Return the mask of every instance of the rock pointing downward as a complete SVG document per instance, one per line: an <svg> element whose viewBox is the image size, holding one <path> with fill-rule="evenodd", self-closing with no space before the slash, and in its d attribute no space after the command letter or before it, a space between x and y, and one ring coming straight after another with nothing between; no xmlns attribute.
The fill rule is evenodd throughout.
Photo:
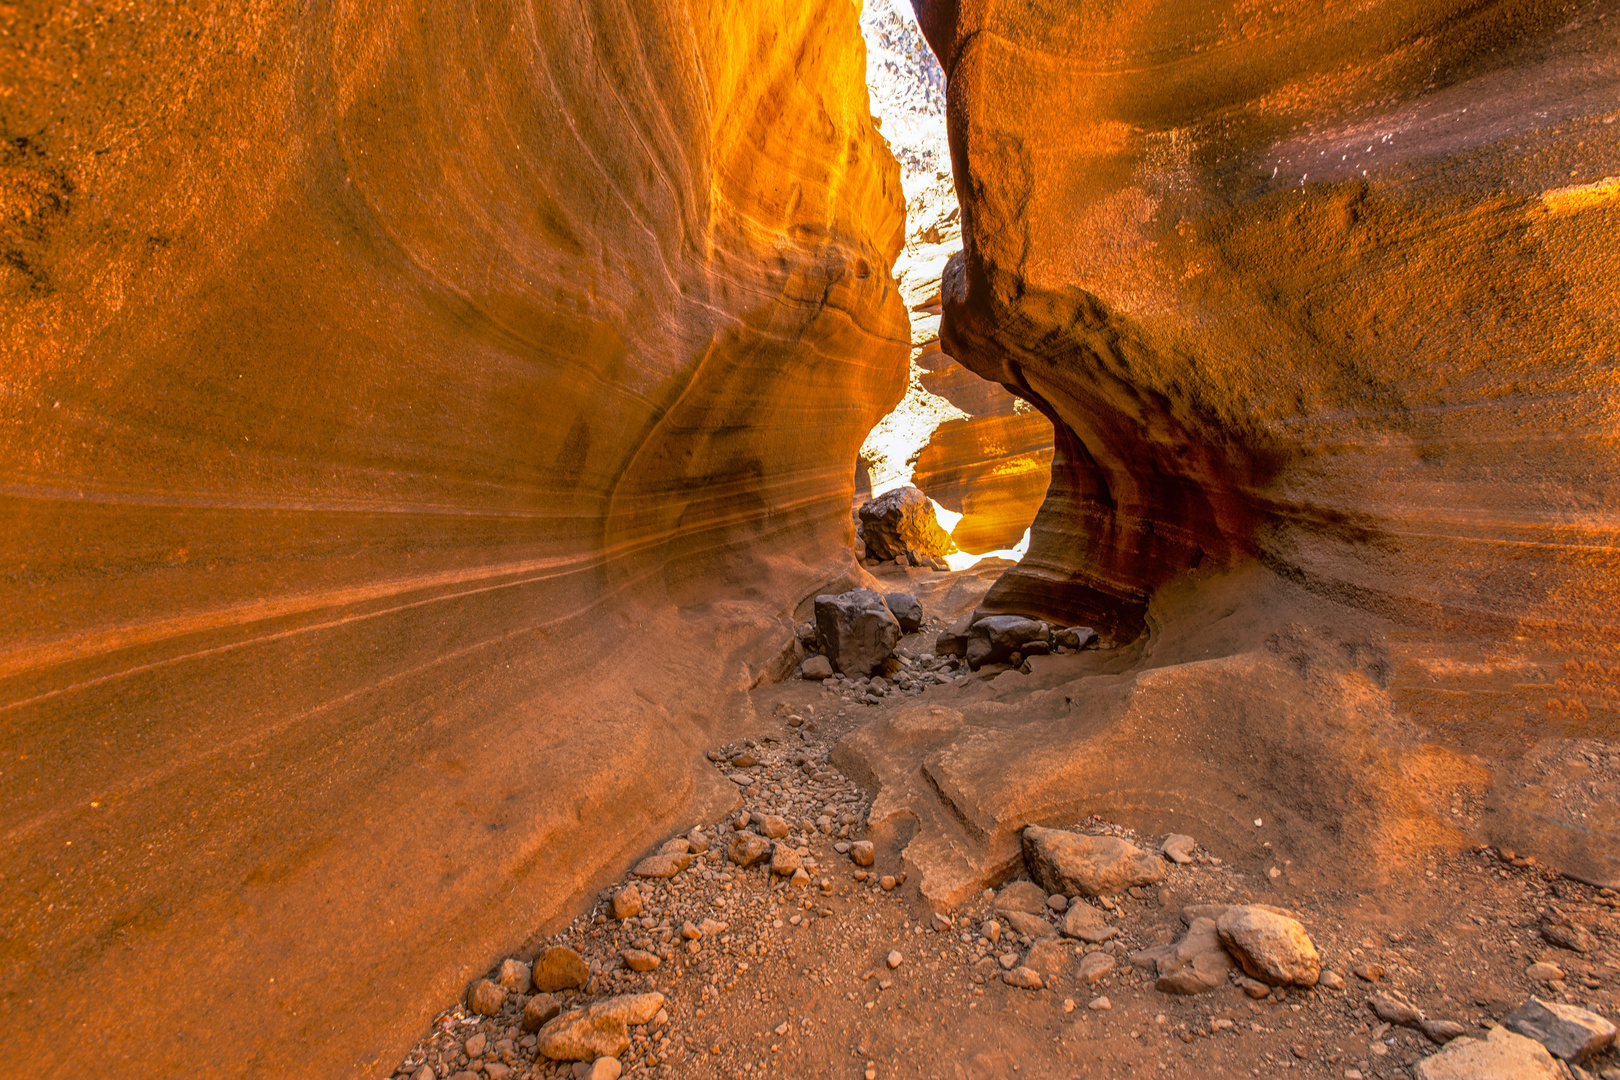
<svg viewBox="0 0 1620 1080"><path fill-rule="evenodd" d="M1023 829L1022 840L1024 858L1035 881L1049 893L1092 896L1113 895L1130 887L1156 883L1163 875L1163 862L1158 856L1146 853L1132 844L1114 837L1094 836L1031 825Z"/></svg>
<svg viewBox="0 0 1620 1080"><path fill-rule="evenodd" d="M1221 915L1217 923L1220 939L1248 974L1255 978L1277 985L1316 986L1320 973L1320 957L1304 928L1297 920L1257 906L1233 906Z"/></svg>

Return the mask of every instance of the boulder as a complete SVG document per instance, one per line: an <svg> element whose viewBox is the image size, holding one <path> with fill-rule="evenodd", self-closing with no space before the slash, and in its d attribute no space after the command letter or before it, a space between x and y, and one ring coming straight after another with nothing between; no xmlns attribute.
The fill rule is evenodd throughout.
<svg viewBox="0 0 1620 1080"><path fill-rule="evenodd" d="M529 965L518 960L509 958L503 961L496 980L504 990L513 993L520 993L526 990L530 984L531 970Z"/></svg>
<svg viewBox="0 0 1620 1080"><path fill-rule="evenodd" d="M1556 1057L1575 1064L1583 1064L1612 1045L1616 1036L1616 1026L1601 1015L1573 1005L1545 1001L1533 996L1506 1018L1505 1026L1516 1033L1535 1040Z"/></svg>
<svg viewBox="0 0 1620 1080"><path fill-rule="evenodd" d="M1012 615L996 615L982 618L974 622L970 628L970 634L986 639L998 656L1008 654L1031 642L1046 642L1049 632L1047 625L1040 621Z"/></svg>
<svg viewBox="0 0 1620 1080"><path fill-rule="evenodd" d="M1412 1072L1416 1080L1563 1080L1565 1074L1561 1073L1554 1058L1536 1041L1499 1027L1491 1030L1485 1040L1455 1038L1441 1051L1416 1063Z"/></svg>
<svg viewBox="0 0 1620 1080"><path fill-rule="evenodd" d="M1064 914L1062 929L1063 935L1092 943L1099 943L1118 935L1117 929L1107 925L1101 913L1087 903L1076 901L1069 906Z"/></svg>
<svg viewBox="0 0 1620 1080"><path fill-rule="evenodd" d="M863 535L869 553L880 561L907 557L909 551L921 556L942 556L957 550L950 536L939 526L931 502L923 492L915 487L905 486L885 493L863 504L858 511Z"/></svg>
<svg viewBox="0 0 1620 1080"><path fill-rule="evenodd" d="M849 848L849 856L856 865L864 867L871 867L875 860L875 850L872 841L854 841Z"/></svg>
<svg viewBox="0 0 1620 1080"><path fill-rule="evenodd" d="M506 991L498 984L488 979L480 979L470 986L466 998L468 1010L480 1016L493 1016L499 1013L505 1001Z"/></svg>
<svg viewBox="0 0 1620 1080"><path fill-rule="evenodd" d="M1054 938L1046 938L1033 943L1024 960L1024 966L1038 973L1047 985L1054 980L1066 978L1076 970L1074 948Z"/></svg>
<svg viewBox="0 0 1620 1080"><path fill-rule="evenodd" d="M795 848L786 843L777 843L774 847L771 859L771 870L773 874L785 877L790 877L801 869L802 863L801 857Z"/></svg>
<svg viewBox="0 0 1620 1080"><path fill-rule="evenodd" d="M1015 881L1007 884L996 894L992 907L998 912L1017 911L1037 915L1043 914L1047 909L1047 892L1034 883L1026 881Z"/></svg>
<svg viewBox="0 0 1620 1080"><path fill-rule="evenodd" d="M1055 645L1072 649L1077 651L1095 646L1099 639L1097 632L1089 627L1068 627L1054 632L1053 641Z"/></svg>
<svg viewBox="0 0 1620 1080"><path fill-rule="evenodd" d="M615 996L582 1009L575 1009L556 1017L541 1028L537 1035L537 1050L540 1055L553 1060L593 1061L600 1057L620 1057L629 1047L628 1027L651 1023L665 1000L659 992Z"/></svg>
<svg viewBox="0 0 1620 1080"><path fill-rule="evenodd" d="M885 593L885 601L891 612L895 617L904 633L912 633L920 629L924 620L924 615L921 605L913 594L901 592Z"/></svg>
<svg viewBox="0 0 1620 1080"><path fill-rule="evenodd" d="M1027 938L1034 940L1058 937L1058 929L1039 915L1016 910L1008 910L1000 913L1002 921L1010 928Z"/></svg>
<svg viewBox="0 0 1620 1080"><path fill-rule="evenodd" d="M564 946L552 946L544 951L534 964L532 971L532 982L535 990L541 993L552 993L563 990L583 987L589 981L590 971L585 962L575 950Z"/></svg>
<svg viewBox="0 0 1620 1080"><path fill-rule="evenodd" d="M727 858L735 864L745 869L757 865L770 857L772 845L764 838L754 833L747 831L735 833L727 844Z"/></svg>
<svg viewBox="0 0 1620 1080"><path fill-rule="evenodd" d="M631 871L635 877L651 879L668 879L685 870L691 865L692 856L685 852L670 852L656 854L643 859Z"/></svg>
<svg viewBox="0 0 1620 1080"><path fill-rule="evenodd" d="M1165 857L1175 863L1184 865L1192 862L1196 846L1196 842L1192 837L1180 834L1171 834L1163 841L1160 850Z"/></svg>
<svg viewBox="0 0 1620 1080"><path fill-rule="evenodd" d="M539 993L530 998L525 1004L522 1020L522 1029L527 1032L536 1032L547 1022L561 1013L560 1002L550 993Z"/></svg>
<svg viewBox="0 0 1620 1080"><path fill-rule="evenodd" d="M977 637L971 637L962 652L970 668L976 670L992 658L993 650L987 639Z"/></svg>
<svg viewBox="0 0 1620 1080"><path fill-rule="evenodd" d="M870 590L853 590L842 594L817 596L815 600L816 623L823 653L834 669L846 675L869 675L890 657L902 634L899 622L888 608L881 594Z"/></svg>
<svg viewBox="0 0 1620 1080"><path fill-rule="evenodd" d="M1162 992L1181 995L1203 993L1225 985L1234 965L1231 958L1223 948L1216 922L1208 917L1194 919L1185 936L1169 950L1156 958L1156 965L1159 977L1155 987Z"/></svg>
<svg viewBox="0 0 1620 1080"><path fill-rule="evenodd" d="M829 678L834 674L832 664L825 655L814 655L806 658L801 666L801 677L806 680L819 681Z"/></svg>
<svg viewBox="0 0 1620 1080"><path fill-rule="evenodd" d="M1163 861L1116 837L1100 837L1029 825L1022 832L1023 854L1031 875L1040 886L1050 892L1089 896L1112 895L1132 886L1148 885L1158 881L1163 873Z"/></svg>
<svg viewBox="0 0 1620 1080"><path fill-rule="evenodd" d="M1296 920L1258 906L1245 905L1230 907L1219 919L1217 925L1221 940L1250 976L1275 985L1315 986L1320 973L1320 957L1302 925Z"/></svg>

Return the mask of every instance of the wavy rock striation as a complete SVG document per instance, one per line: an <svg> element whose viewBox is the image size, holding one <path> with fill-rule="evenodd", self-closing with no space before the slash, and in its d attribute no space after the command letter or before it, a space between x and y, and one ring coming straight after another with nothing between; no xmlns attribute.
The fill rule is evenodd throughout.
<svg viewBox="0 0 1620 1080"><path fill-rule="evenodd" d="M682 819L735 796L697 785L687 761L747 704L739 692L780 670L795 602L849 571L851 464L864 434L906 386L907 316L889 273L904 232L899 169L869 121L855 5L480 2L429 6L133 5L94 16L63 6L0 41L0 534L0 822L0 1012L11 1056L40 1077L79 1075L87 1055L118 1075L377 1075L482 965L566 911L571 898Z"/></svg>
<svg viewBox="0 0 1620 1080"><path fill-rule="evenodd" d="M1154 588L1194 567L1254 557L1315 589L1421 630L1471 640L1589 641L1608 657L1617 628L1612 362L1620 346L1614 290L1620 202L1608 177L1620 169L1614 58L1620 30L1611 4L1401 2L1255 11L1224 3L1085 5L1059 13L1044 3L921 0L921 22L949 75L949 116L966 251L945 276L943 345L958 360L1038 405L1058 426L1052 483L1026 559L989 597L987 606L1134 633ZM1613 724L1620 698L1606 688L1559 708Z"/></svg>

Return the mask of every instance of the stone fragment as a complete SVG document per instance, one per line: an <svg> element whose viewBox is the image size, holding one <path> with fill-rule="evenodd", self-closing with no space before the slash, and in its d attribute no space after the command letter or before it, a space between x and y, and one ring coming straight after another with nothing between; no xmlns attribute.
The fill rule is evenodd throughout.
<svg viewBox="0 0 1620 1080"><path fill-rule="evenodd" d="M616 1057L599 1057L592 1063L590 1070L586 1073L585 1080L619 1080L622 1074L622 1065Z"/></svg>
<svg viewBox="0 0 1620 1080"><path fill-rule="evenodd" d="M898 951L892 951L887 954L886 960L887 966L891 969L897 969L903 962L903 955Z"/></svg>
<svg viewBox="0 0 1620 1080"><path fill-rule="evenodd" d="M854 590L842 594L817 596L815 600L816 620L823 653L837 671L846 675L869 675L890 657L901 636L900 624L889 610L881 594L870 590Z"/></svg>
<svg viewBox="0 0 1620 1080"><path fill-rule="evenodd" d="M785 843L776 843L774 848L771 860L771 870L773 874L786 877L790 877L802 868L801 858L797 851Z"/></svg>
<svg viewBox="0 0 1620 1080"><path fill-rule="evenodd" d="M924 620L924 614L920 604L913 594L901 592L885 593L885 602L899 623L903 633L912 633L919 630Z"/></svg>
<svg viewBox="0 0 1620 1080"><path fill-rule="evenodd" d="M872 866L875 858L875 850L872 841L855 841L850 845L849 856L856 865L863 866Z"/></svg>
<svg viewBox="0 0 1620 1080"><path fill-rule="evenodd" d="M1386 971L1382 965L1376 964L1361 964L1352 967L1352 972L1357 978L1370 983L1380 983L1386 976Z"/></svg>
<svg viewBox="0 0 1620 1080"><path fill-rule="evenodd" d="M1110 1000L1105 996L1100 996L1088 1002L1087 1009L1094 1011L1107 1011L1112 1009Z"/></svg>
<svg viewBox="0 0 1620 1080"><path fill-rule="evenodd" d="M711 845L711 839L699 828L695 828L686 835L692 853L703 853L708 851Z"/></svg>
<svg viewBox="0 0 1620 1080"><path fill-rule="evenodd" d="M1561 1074L1552 1056L1538 1043L1501 1027L1492 1029L1485 1040L1455 1038L1442 1050L1417 1062L1413 1069L1415 1080L1561 1080Z"/></svg>
<svg viewBox="0 0 1620 1080"><path fill-rule="evenodd" d="M1044 984L1039 973L1026 966L1020 966L1007 971L1002 976L1004 982L1008 985L1013 987L1031 990L1039 990L1043 988Z"/></svg>
<svg viewBox="0 0 1620 1080"><path fill-rule="evenodd" d="M1237 984L1246 995L1254 999L1262 999L1270 995L1271 987L1264 983L1244 976L1239 978Z"/></svg>
<svg viewBox="0 0 1620 1080"><path fill-rule="evenodd" d="M1074 967L1075 956L1072 947L1055 938L1048 938L1034 942L1024 959L1023 965L1037 972L1045 982L1049 983L1068 974Z"/></svg>
<svg viewBox="0 0 1620 1080"><path fill-rule="evenodd" d="M1080 894L1089 896L1112 895L1130 887L1151 884L1159 880L1163 873L1161 860L1118 838L1090 836L1073 832L1029 825L1022 832L1023 853L1032 877L1049 893Z"/></svg>
<svg viewBox="0 0 1620 1080"><path fill-rule="evenodd" d="M1566 973L1557 965L1551 962L1539 961L1528 966L1525 973L1527 977L1536 982L1547 983L1564 979Z"/></svg>
<svg viewBox="0 0 1620 1080"><path fill-rule="evenodd" d="M1054 632L1053 637L1055 645L1077 651L1095 646L1099 640L1097 632L1089 627L1077 627L1065 628Z"/></svg>
<svg viewBox="0 0 1620 1080"><path fill-rule="evenodd" d="M979 619L970 628L970 635L987 640L996 656L1009 655L1027 643L1035 641L1046 641L1049 632L1046 624L1040 621L1012 615L997 615Z"/></svg>
<svg viewBox="0 0 1620 1080"><path fill-rule="evenodd" d="M1596 946L1596 940L1593 934L1583 926L1572 922L1545 922L1540 929L1542 937L1552 945L1571 951L1582 953L1591 952Z"/></svg>
<svg viewBox="0 0 1620 1080"><path fill-rule="evenodd" d="M642 899L636 887L632 884L614 893L610 902L610 908L613 919L622 920L638 916L642 910Z"/></svg>
<svg viewBox="0 0 1620 1080"><path fill-rule="evenodd" d="M1345 980L1337 972L1329 970L1323 970L1319 976L1318 985L1329 990L1340 991L1344 990L1346 985Z"/></svg>
<svg viewBox="0 0 1620 1080"><path fill-rule="evenodd" d="M1315 986L1320 973L1320 957L1302 925L1294 919L1251 905L1233 907L1220 917L1217 926L1220 938L1250 976L1278 985Z"/></svg>
<svg viewBox="0 0 1620 1080"><path fill-rule="evenodd" d="M985 638L973 637L968 641L963 654L971 670L977 670L992 658L993 648Z"/></svg>
<svg viewBox="0 0 1620 1080"><path fill-rule="evenodd" d="M678 836L665 841L660 848L657 854L687 854L692 850L689 840L684 836Z"/></svg>
<svg viewBox="0 0 1620 1080"><path fill-rule="evenodd" d="M570 1010L547 1023L537 1034L537 1050L540 1055L555 1060L593 1061L600 1057L620 1057L629 1047L628 1027L646 1024L655 1017L665 1000L660 992L619 996L598 1002L586 1008Z"/></svg>
<svg viewBox="0 0 1620 1080"><path fill-rule="evenodd" d="M986 920L981 927L981 932L984 937L992 943L998 943L1002 932L1001 924L995 920Z"/></svg>
<svg viewBox="0 0 1620 1080"><path fill-rule="evenodd" d="M1086 954L1081 960L1079 967L1080 978L1087 984L1093 984L1107 977L1116 970L1116 963L1113 956L1106 952L1098 951Z"/></svg>
<svg viewBox="0 0 1620 1080"><path fill-rule="evenodd" d="M1505 1026L1515 1032L1537 1041L1556 1057L1575 1064L1584 1064L1613 1044L1616 1036L1616 1026L1601 1015L1573 1005L1546 1001L1533 996L1505 1019Z"/></svg>
<svg viewBox="0 0 1620 1080"><path fill-rule="evenodd" d="M1046 906L1052 911L1060 914L1066 911L1069 905L1069 898L1059 893L1054 893L1047 897Z"/></svg>
<svg viewBox="0 0 1620 1080"><path fill-rule="evenodd" d="M810 879L806 870L802 866L794 871L790 878L791 884L798 885L802 885L808 883Z"/></svg>
<svg viewBox="0 0 1620 1080"><path fill-rule="evenodd" d="M1455 1021L1443 1020L1423 1020L1419 1026L1428 1038L1437 1044L1443 1045L1448 1042L1463 1035L1466 1030L1462 1024Z"/></svg>
<svg viewBox="0 0 1620 1080"><path fill-rule="evenodd" d="M477 1058L484 1053L487 1037L483 1032L476 1032L463 1043L463 1051L471 1058Z"/></svg>
<svg viewBox="0 0 1620 1080"><path fill-rule="evenodd" d="M688 868L692 861L691 855L683 852L651 855L638 862L632 871L633 876L650 879L664 879L671 878Z"/></svg>
<svg viewBox="0 0 1620 1080"><path fill-rule="evenodd" d="M791 827L788 821L780 816L772 815L766 815L760 823L760 829L764 836L771 839L779 839L788 836L791 831Z"/></svg>
<svg viewBox="0 0 1620 1080"><path fill-rule="evenodd" d="M830 661L826 656L817 654L806 658L801 665L800 677L806 680L819 681L826 680L834 674L834 670Z"/></svg>
<svg viewBox="0 0 1620 1080"><path fill-rule="evenodd" d="M879 881L880 887L885 891L892 891L899 886L899 879L892 875L883 875Z"/></svg>
<svg viewBox="0 0 1620 1080"><path fill-rule="evenodd" d="M1173 862L1179 864L1187 864L1193 861L1196 843L1192 837L1180 834L1170 834L1161 845L1161 853Z"/></svg>
<svg viewBox="0 0 1620 1080"><path fill-rule="evenodd" d="M908 552L914 552L919 556L944 556L956 550L950 536L939 525L930 499L916 487L908 485L886 492L859 507L858 515L868 551L879 560L902 559L909 563Z"/></svg>
<svg viewBox="0 0 1620 1080"><path fill-rule="evenodd" d="M472 984L468 991L466 999L468 1009L475 1014L485 1016L493 1016L498 1014L505 1002L506 992L500 985L488 979L481 979Z"/></svg>
<svg viewBox="0 0 1620 1080"><path fill-rule="evenodd" d="M1425 1019L1424 1014L1396 991L1388 990L1375 992L1368 997L1367 1003L1374 1013L1382 1019L1391 1023L1405 1026L1416 1027Z"/></svg>
<svg viewBox="0 0 1620 1080"><path fill-rule="evenodd" d="M560 1014L561 1006L557 999L550 993L539 993L530 998L525 1005L522 1020L522 1030L532 1033L539 1030L546 1022Z"/></svg>
<svg viewBox="0 0 1620 1080"><path fill-rule="evenodd" d="M535 990L542 993L554 993L561 990L580 988L588 982L590 974L589 967L575 950L564 946L552 946L544 951L534 964L532 972L532 980Z"/></svg>
<svg viewBox="0 0 1620 1080"><path fill-rule="evenodd" d="M503 989L511 993L519 993L525 991L530 984L531 972L529 965L518 960L509 958L503 961L496 980Z"/></svg>
<svg viewBox="0 0 1620 1080"><path fill-rule="evenodd" d="M1203 993L1225 985L1233 962L1222 946L1215 921L1208 918L1195 918L1181 941L1164 951L1153 950L1159 978L1154 986L1161 992L1182 995ZM1138 963L1137 957L1132 956L1133 965Z"/></svg>
<svg viewBox="0 0 1620 1080"><path fill-rule="evenodd" d="M621 954L625 964L630 970L638 972L648 972L656 969L661 963L661 958L650 952L640 949L628 949Z"/></svg>
<svg viewBox="0 0 1620 1080"><path fill-rule="evenodd" d="M1016 911L1039 915L1044 913L1047 909L1046 901L1047 891L1029 881L1014 881L1008 883L997 893L992 906L997 912Z"/></svg>
<svg viewBox="0 0 1620 1080"><path fill-rule="evenodd" d="M772 844L763 837L751 832L738 832L733 835L728 844L727 857L733 863L746 869L757 865L770 857Z"/></svg>
<svg viewBox="0 0 1620 1080"><path fill-rule="evenodd" d="M1057 928L1040 916L1017 910L1001 911L1002 921L1016 932L1032 940L1055 938L1059 935Z"/></svg>
<svg viewBox="0 0 1620 1080"><path fill-rule="evenodd" d="M1089 904L1077 901L1069 906L1064 915L1062 933L1066 936L1094 943L1099 943L1108 940L1117 935L1117 929L1107 925L1102 914Z"/></svg>

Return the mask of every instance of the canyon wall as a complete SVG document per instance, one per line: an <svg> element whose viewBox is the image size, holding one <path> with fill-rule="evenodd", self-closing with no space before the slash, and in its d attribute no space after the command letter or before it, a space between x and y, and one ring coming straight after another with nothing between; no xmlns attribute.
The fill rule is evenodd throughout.
<svg viewBox="0 0 1620 1080"><path fill-rule="evenodd" d="M1217 1L1055 4L1039 0L917 0L920 23L948 73L948 120L965 249L944 273L942 346L952 357L1038 406L1057 426L1052 478L1025 560L994 587L983 607L1094 625L1117 642L1178 632L1153 614L1166 585L1256 566L1311 598L1296 607L1267 592L1270 618L1228 590L1210 611L1180 600L1178 619L1217 625L1242 608L1244 629L1206 657L1277 655L1301 632L1289 611L1316 611L1309 633L1340 637L1345 691L1321 689L1320 658L1296 660L1301 685L1342 701L1323 715L1353 715L1358 696L1383 703L1412 741L1431 740L1492 763L1490 804L1471 836L1510 844L1587 879L1620 884L1620 817L1565 810L1531 761L1566 759L1570 783L1620 730L1620 523L1616 488L1620 301L1620 5L1608 0L1386 0L1262 6ZM1270 714L1279 733L1300 717L1298 702L1235 680L1229 698L1199 698L1212 724ZM1341 796L1359 782L1324 757L1308 769ZM1190 654L1182 678L1203 670Z"/></svg>
<svg viewBox="0 0 1620 1080"><path fill-rule="evenodd" d="M1029 558L999 584L988 603L1134 633L1153 590L1190 569L1256 557L1314 590L1381 613L1424 634L1588 647L1607 664L1616 635L1616 375L1620 314L1613 283L1620 266L1620 7L1611 2L1391 2L1258 8L1228 2L1053 5L1037 1L919 0L921 22L948 73L950 135L964 222L964 256L945 274L943 343L952 357L1036 403L1059 427L1052 490L1038 519ZM1620 698L1573 687L1526 696L1532 713L1552 708L1613 728Z"/></svg>
<svg viewBox="0 0 1620 1080"><path fill-rule="evenodd" d="M542 929L666 830L730 804L689 763L747 708L742 690L782 672L794 603L851 566L852 466L861 438L906 386L907 316L890 274L904 234L900 171L869 119L856 3L569 4L480 1L443 4L28 5L0 15L0 483L0 822L0 1011L10 1060L34 1075L378 1076L484 964Z"/></svg>

